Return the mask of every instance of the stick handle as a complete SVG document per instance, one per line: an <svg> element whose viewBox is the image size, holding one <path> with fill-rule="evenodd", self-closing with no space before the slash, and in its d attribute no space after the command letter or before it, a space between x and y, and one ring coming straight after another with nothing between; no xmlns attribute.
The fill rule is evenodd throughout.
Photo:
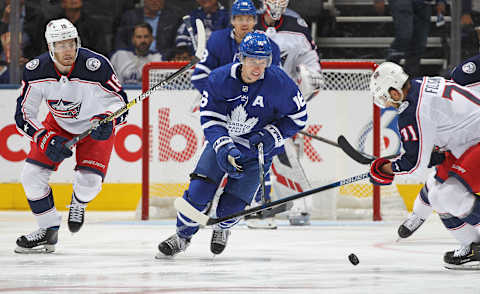
<svg viewBox="0 0 480 294"><path fill-rule="evenodd" d="M260 191L262 204L266 204L265 193L265 184L264 165L264 155L263 144L264 143L260 142L257 147L258 151L258 155L259 173Z"/></svg>

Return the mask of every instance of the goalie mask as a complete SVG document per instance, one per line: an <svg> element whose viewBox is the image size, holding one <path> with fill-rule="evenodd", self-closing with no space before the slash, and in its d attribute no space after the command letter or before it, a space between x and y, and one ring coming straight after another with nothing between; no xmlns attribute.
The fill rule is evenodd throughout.
<svg viewBox="0 0 480 294"><path fill-rule="evenodd" d="M269 15L275 20L279 20L282 16L284 12L285 12L289 2L289 0L263 0L264 8Z"/></svg>
<svg viewBox="0 0 480 294"><path fill-rule="evenodd" d="M79 38L77 30L73 24L68 20L64 18L61 19L53 20L48 23L46 28L45 35L46 41L48 45L49 51L50 56L53 61L56 62L54 52L55 54L55 42L57 42L71 39L75 39L76 43L76 49L75 60L78 54L78 51L81 46L80 38Z"/></svg>
<svg viewBox="0 0 480 294"><path fill-rule="evenodd" d="M244 62L246 57L249 57L259 59L263 59L267 60L267 67L271 65L272 59L272 46L269 40L266 35L262 32L257 31L255 32L251 32L246 35L239 47L240 57L241 62Z"/></svg>
<svg viewBox="0 0 480 294"><path fill-rule="evenodd" d="M409 77L404 71L402 67L394 63L390 62L385 62L377 67L375 71L371 77L370 84L370 90L373 96L373 102L381 108L385 108L388 102L397 104L401 104L404 97L402 89L404 85L407 81ZM389 92L390 89L394 89L400 92L402 98L399 101L393 100Z"/></svg>

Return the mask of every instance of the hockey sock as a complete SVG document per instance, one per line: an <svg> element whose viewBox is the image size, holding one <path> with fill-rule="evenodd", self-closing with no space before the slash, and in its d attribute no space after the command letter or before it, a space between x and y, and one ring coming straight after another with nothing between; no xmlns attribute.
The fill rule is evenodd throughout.
<svg viewBox="0 0 480 294"><path fill-rule="evenodd" d="M465 246L470 244L473 242L479 242L480 236L477 231L476 228L466 223L460 219L449 214L439 214L440 219L444 225L450 232L455 239L459 241L461 245Z"/></svg>
<svg viewBox="0 0 480 294"><path fill-rule="evenodd" d="M226 193L224 192L220 197L216 212L218 218L233 214L242 211L246 207L247 203L231 194ZM223 229L228 229L234 226L241 219L236 218L227 221L221 222L218 226Z"/></svg>

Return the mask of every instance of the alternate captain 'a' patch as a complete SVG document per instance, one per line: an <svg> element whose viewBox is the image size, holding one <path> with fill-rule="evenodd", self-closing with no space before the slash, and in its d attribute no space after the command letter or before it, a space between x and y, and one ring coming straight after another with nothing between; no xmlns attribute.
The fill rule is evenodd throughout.
<svg viewBox="0 0 480 294"><path fill-rule="evenodd" d="M63 100L65 99L61 99L59 100L47 100L47 103L48 107L54 116L62 118L70 118L77 119L79 115L81 107L81 102L76 103L68 101Z"/></svg>

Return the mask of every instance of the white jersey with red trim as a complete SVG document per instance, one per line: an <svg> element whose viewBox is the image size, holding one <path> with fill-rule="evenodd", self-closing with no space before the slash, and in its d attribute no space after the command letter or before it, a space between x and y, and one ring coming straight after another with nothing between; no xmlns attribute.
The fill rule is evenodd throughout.
<svg viewBox="0 0 480 294"><path fill-rule="evenodd" d="M20 96L17 100L17 107L15 117L17 128L31 140L36 132L44 127L41 122L44 118L38 118L40 105L44 102L60 127L71 134L80 134L91 127L90 119L97 114L114 112L128 103L127 97L108 59L103 56L85 48L80 48L74 65L67 75L61 75L56 68L48 53L43 54L27 63L24 70ZM117 119L117 124L125 121L125 115Z"/></svg>
<svg viewBox="0 0 480 294"><path fill-rule="evenodd" d="M297 66L304 64L310 71L320 72L321 69L318 55L316 51L317 48L311 36L307 23L301 18L297 18L283 14L279 21L275 22L274 26L267 26L264 20L264 14L261 14L255 29L265 31L268 37L269 37L279 46L281 58L282 67L285 71L293 80L298 81L299 77L297 71Z"/></svg>
<svg viewBox="0 0 480 294"><path fill-rule="evenodd" d="M468 88L441 77L424 77L411 80L411 87L405 100L399 108L398 127L405 152L398 158L392 161L392 168L395 174L414 174L418 171L423 173L428 165L432 149L437 146L445 150L450 150L454 156L458 158L469 148L480 142L480 95Z"/></svg>

